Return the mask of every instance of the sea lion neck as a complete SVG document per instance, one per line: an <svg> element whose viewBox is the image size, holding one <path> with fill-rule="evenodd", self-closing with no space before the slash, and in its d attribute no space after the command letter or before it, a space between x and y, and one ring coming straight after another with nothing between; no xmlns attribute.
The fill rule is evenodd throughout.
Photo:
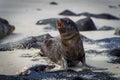
<svg viewBox="0 0 120 80"><path fill-rule="evenodd" d="M67 32L69 33L64 33L60 34L61 38L61 40L69 40L73 39L73 38L78 36L79 34L79 32Z"/></svg>

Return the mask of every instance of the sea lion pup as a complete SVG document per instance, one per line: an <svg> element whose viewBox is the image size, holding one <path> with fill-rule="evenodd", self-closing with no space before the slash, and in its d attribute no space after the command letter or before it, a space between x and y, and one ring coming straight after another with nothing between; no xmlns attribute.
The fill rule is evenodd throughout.
<svg viewBox="0 0 120 80"><path fill-rule="evenodd" d="M49 59L57 64L61 65L63 69L68 69L68 67L73 66L74 66L80 62L81 62L83 67L82 69L99 70L106 70L106 68L98 68L91 66L87 65L85 59L85 54L82 40L81 39L79 31L76 25L73 21L68 18L60 18L62 19L58 19L56 23L56 25L60 34L60 39L58 38L52 38L45 40L41 46L41 51L43 56L47 56Z"/></svg>
<svg viewBox="0 0 120 80"><path fill-rule="evenodd" d="M47 56L50 60L60 65L62 65L63 68L67 69L68 66L73 66L77 64L81 61L83 66L85 65L85 55L82 41L80 37L79 30L78 30L76 25L73 21L68 18L60 18L62 19L58 19L56 24L61 37L60 39L52 38L44 41L43 45L41 47L41 51L43 54L43 55Z"/></svg>

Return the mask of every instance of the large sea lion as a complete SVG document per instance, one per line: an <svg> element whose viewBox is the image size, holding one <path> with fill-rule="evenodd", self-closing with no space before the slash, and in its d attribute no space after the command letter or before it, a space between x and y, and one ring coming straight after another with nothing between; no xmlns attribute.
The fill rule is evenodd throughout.
<svg viewBox="0 0 120 80"><path fill-rule="evenodd" d="M73 21L68 18L60 18L62 19L58 19L56 24L59 32L60 34L60 39L52 38L44 41L43 45L41 46L41 50L44 56L46 56L52 61L60 65L62 65L63 68L67 69L67 67L76 65L77 64L81 61L84 67L85 63L85 55L82 41L80 37L79 31L76 25Z"/></svg>

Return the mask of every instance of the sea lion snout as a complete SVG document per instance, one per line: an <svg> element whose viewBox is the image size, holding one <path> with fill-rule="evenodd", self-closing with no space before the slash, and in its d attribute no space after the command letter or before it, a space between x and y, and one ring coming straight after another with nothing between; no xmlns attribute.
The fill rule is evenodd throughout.
<svg viewBox="0 0 120 80"><path fill-rule="evenodd" d="M63 24L61 20L60 19L56 21L58 22L56 24L58 29L63 28Z"/></svg>

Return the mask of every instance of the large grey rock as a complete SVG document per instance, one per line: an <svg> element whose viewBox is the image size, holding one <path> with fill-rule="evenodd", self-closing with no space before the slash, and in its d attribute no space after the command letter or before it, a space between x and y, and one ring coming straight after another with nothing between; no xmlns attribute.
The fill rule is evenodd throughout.
<svg viewBox="0 0 120 80"><path fill-rule="evenodd" d="M8 35L14 31L15 29L16 28L12 25L10 25L8 21L2 18L0 18L0 38L2 38Z"/></svg>
<svg viewBox="0 0 120 80"><path fill-rule="evenodd" d="M86 31L97 30L97 29L92 19L87 17L88 18L81 19L76 22L76 24L79 30L82 31Z"/></svg>

